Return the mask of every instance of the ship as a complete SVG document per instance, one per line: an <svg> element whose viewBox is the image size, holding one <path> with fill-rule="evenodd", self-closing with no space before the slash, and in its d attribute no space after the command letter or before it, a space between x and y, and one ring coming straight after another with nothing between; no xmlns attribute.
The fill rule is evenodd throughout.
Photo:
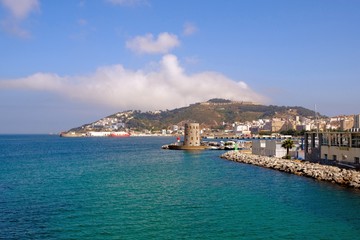
<svg viewBox="0 0 360 240"><path fill-rule="evenodd" d="M109 135L109 137L130 137L130 133L123 131L119 131L117 132L111 132Z"/></svg>

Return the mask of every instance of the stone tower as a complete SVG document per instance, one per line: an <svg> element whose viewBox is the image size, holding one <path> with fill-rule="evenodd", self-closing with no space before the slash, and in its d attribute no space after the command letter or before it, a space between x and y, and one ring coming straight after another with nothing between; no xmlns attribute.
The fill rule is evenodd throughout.
<svg viewBox="0 0 360 240"><path fill-rule="evenodd" d="M185 131L184 142L184 146L200 146L200 134L199 123L187 123L189 124L185 124Z"/></svg>

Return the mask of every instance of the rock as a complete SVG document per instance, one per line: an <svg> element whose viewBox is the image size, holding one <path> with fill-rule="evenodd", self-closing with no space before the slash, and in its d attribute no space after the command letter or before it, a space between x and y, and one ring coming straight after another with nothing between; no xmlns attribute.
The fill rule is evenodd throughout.
<svg viewBox="0 0 360 240"><path fill-rule="evenodd" d="M236 151L229 151L220 156L222 158L233 161L250 164L286 172L295 174L301 176L311 177L315 179L323 181L327 181L355 188L360 188L360 172L353 170L349 170L343 169L333 166L322 165L305 161L300 162L298 161L292 161L287 159L283 159L272 157L267 157L254 155L250 154L246 154Z"/></svg>

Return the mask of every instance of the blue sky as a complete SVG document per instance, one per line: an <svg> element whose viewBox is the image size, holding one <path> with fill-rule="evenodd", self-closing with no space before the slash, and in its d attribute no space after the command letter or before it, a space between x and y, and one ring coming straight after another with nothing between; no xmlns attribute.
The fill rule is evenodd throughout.
<svg viewBox="0 0 360 240"><path fill-rule="evenodd" d="M90 122L119 111L134 109L145 110L170 109L218 97L236 100L254 101L269 105L301 106L313 109L316 103L319 112L329 116L360 113L359 95L360 85L360 1L354 0L341 1L333 0L247 0L209 1L171 0L68 0L56 1L34 0L0 0L0 133L55 133Z"/></svg>

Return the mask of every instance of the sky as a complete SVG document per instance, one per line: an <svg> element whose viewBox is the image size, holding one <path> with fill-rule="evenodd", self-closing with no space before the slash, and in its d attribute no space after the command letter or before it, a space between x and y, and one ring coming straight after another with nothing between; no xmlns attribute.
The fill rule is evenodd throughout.
<svg viewBox="0 0 360 240"><path fill-rule="evenodd" d="M314 109L327 116L358 114L360 110L360 0L229 0L225 1L217 0L66 0L59 1L39 0L0 0L0 133L58 133L99 119L117 112L128 110L162 110L178 108L215 98L222 98L240 101L250 101L267 105L298 106Z"/></svg>

